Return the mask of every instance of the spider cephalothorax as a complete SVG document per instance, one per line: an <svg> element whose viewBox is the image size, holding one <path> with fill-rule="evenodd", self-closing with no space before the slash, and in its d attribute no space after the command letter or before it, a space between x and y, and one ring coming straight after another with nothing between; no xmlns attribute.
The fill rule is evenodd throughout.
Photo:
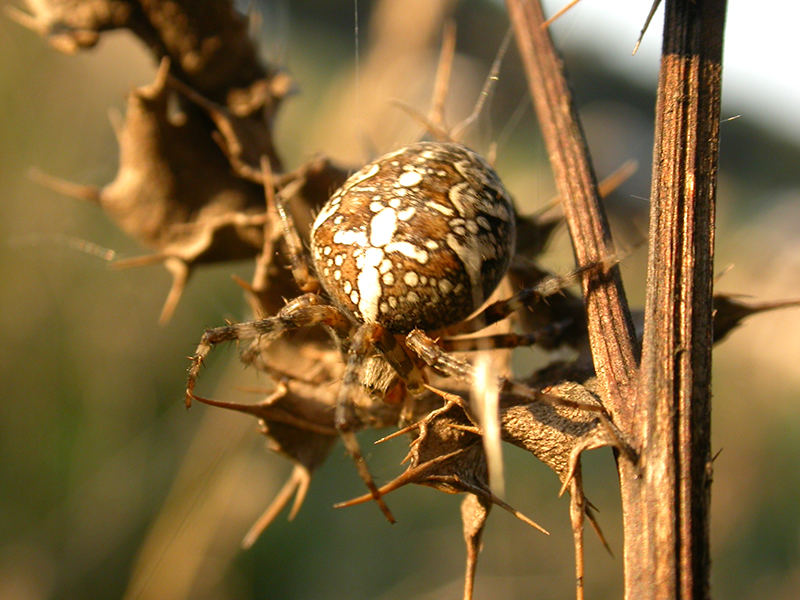
<svg viewBox="0 0 800 600"><path fill-rule="evenodd" d="M459 321L475 311L493 291L507 270L515 243L515 225L511 200L493 169L476 153L456 143L420 142L390 153L367 165L348 179L331 197L316 218L311 233L312 260L317 274L325 290L337 306L360 322L376 322L396 333L406 333L413 329L435 330Z"/></svg>

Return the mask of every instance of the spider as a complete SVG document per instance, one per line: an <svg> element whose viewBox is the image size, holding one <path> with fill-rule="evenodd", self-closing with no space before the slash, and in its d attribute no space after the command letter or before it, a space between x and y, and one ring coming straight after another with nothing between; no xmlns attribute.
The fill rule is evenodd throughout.
<svg viewBox="0 0 800 600"><path fill-rule="evenodd" d="M201 364L213 346L223 341L252 339L268 343L290 330L320 325L326 327L347 360L335 408L335 426L371 494L390 523L393 518L369 472L354 434L356 419L353 399L360 386L387 403L398 403L415 397L427 388L426 366L439 374L472 382L475 375L471 364L454 356L450 352L512 347L536 343L537 334L505 334L452 339L455 334L475 333L542 298L546 294L536 288L524 289L509 298L481 308L507 272L515 249L516 225L512 200L492 167L474 151L454 142L417 142L380 157L349 177L320 210L310 231L310 254L305 252L292 218L280 199L277 203L294 276L303 294L288 302L274 317L207 329L191 359L185 402L190 405ZM514 381L500 377L500 388L538 399L540 394Z"/></svg>

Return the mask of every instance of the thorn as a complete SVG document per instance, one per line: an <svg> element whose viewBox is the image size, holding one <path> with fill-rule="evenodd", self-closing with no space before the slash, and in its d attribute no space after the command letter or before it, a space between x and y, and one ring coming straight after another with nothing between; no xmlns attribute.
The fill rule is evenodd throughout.
<svg viewBox="0 0 800 600"><path fill-rule="evenodd" d="M462 431L476 435L482 435L482 431L479 427L475 426L463 425L454 423L447 426L453 429Z"/></svg>
<svg viewBox="0 0 800 600"><path fill-rule="evenodd" d="M614 553L595 516L592 507L588 506L586 511L586 515L592 528L603 546L609 554L610 556L615 557Z"/></svg>
<svg viewBox="0 0 800 600"><path fill-rule="evenodd" d="M718 272L714 277L714 285L716 285L723 277L729 273L737 266L733 263L729 263Z"/></svg>
<svg viewBox="0 0 800 600"><path fill-rule="evenodd" d="M639 36L633 50L632 55L636 54L640 46L644 36L657 9L659 5L661 0L653 0L651 7Z"/></svg>
<svg viewBox="0 0 800 600"><path fill-rule="evenodd" d="M713 297L714 308L713 341L717 343L724 339L730 332L741 324L747 317L763 312L800 306L800 299L792 299L749 304L737 301L731 295L718 294Z"/></svg>
<svg viewBox="0 0 800 600"><path fill-rule="evenodd" d="M30 167L27 173L28 178L40 185L65 196L99 205L101 196L101 190L97 186L80 184L76 183L50 175L35 167Z"/></svg>
<svg viewBox="0 0 800 600"><path fill-rule="evenodd" d="M396 438L402 435L410 432L420 427L420 423L418 422L412 424L402 428L383 437L375 441L374 444L377 445Z"/></svg>
<svg viewBox="0 0 800 600"><path fill-rule="evenodd" d="M309 489L311 476L307 468L296 465L296 469L302 468L305 475L300 479L294 501L286 520L293 521L302 505Z"/></svg>
<svg viewBox="0 0 800 600"><path fill-rule="evenodd" d="M446 128L444 116L444 106L447 95L455 50L456 40L456 24L451 18L444 22L442 42L434 83L434 87L428 121L438 127L444 132Z"/></svg>
<svg viewBox="0 0 800 600"><path fill-rule="evenodd" d="M548 19L541 25L542 29L546 29L553 23L567 12L577 4L581 0L573 0L560 9L552 16Z"/></svg>
<svg viewBox="0 0 800 600"><path fill-rule="evenodd" d="M634 159L628 159L614 171L603 179L598 185L598 193L601 198L606 198L615 190L631 177L633 176L638 169L638 162Z"/></svg>
<svg viewBox="0 0 800 600"><path fill-rule="evenodd" d="M444 391L424 382L424 387L435 394L439 396L449 403L458 405L460 407L466 412L466 407L464 401L462 397L456 394Z"/></svg>
<svg viewBox="0 0 800 600"><path fill-rule="evenodd" d="M523 522L540 531L546 535L550 535L550 532L540 525L489 491L489 497L493 503L499 506Z"/></svg>
<svg viewBox="0 0 800 600"><path fill-rule="evenodd" d="M169 57L164 56L159 63L153 83L140 87L137 91L142 97L153 100L159 97L163 92L169 79L170 61Z"/></svg>
<svg viewBox="0 0 800 600"><path fill-rule="evenodd" d="M231 277L234 282L238 285L245 291L249 293L255 294L257 293L253 285L236 274L232 274Z"/></svg>
<svg viewBox="0 0 800 600"><path fill-rule="evenodd" d="M413 107L398 99L391 99L390 103L399 108L422 126L435 138L440 141L448 141L451 139L448 133L439 126L423 115Z"/></svg>
<svg viewBox="0 0 800 600"><path fill-rule="evenodd" d="M169 257L164 262L165 266L172 276L173 280L169 291L163 305L159 318L159 325L164 326L169 322L182 296L191 272L188 263L181 259L174 257Z"/></svg>
<svg viewBox="0 0 800 600"><path fill-rule="evenodd" d="M242 549L249 549L283 509L296 491L295 501L287 520L292 520L302 504L310 479L310 474L304 466L298 464L273 500L245 535L241 543Z"/></svg>
<svg viewBox="0 0 800 600"><path fill-rule="evenodd" d="M429 469L456 456L465 450L459 449L452 452L439 456L414 467L410 468L393 480L378 488L379 495L383 496L410 483L415 483L417 479ZM371 501L373 497L372 493L368 493L352 499L335 504L333 508L346 508Z"/></svg>
<svg viewBox="0 0 800 600"><path fill-rule="evenodd" d="M12 5L3 7L7 17L22 26L38 34L43 35L46 33L46 27L36 16L26 12L15 6Z"/></svg>

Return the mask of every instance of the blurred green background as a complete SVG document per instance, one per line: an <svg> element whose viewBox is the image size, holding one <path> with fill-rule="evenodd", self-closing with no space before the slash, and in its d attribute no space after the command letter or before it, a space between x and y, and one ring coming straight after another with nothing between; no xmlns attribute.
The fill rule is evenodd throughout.
<svg viewBox="0 0 800 600"><path fill-rule="evenodd" d="M240 551L238 542L289 474L289 464L268 452L251 418L201 406L186 412L181 401L186 363L204 327L247 318L247 310L229 274L249 275L247 263L204 268L194 276L171 324L161 328L156 321L170 278L158 267L114 272L107 258L136 256L143 251L118 231L97 208L55 194L25 177L31 165L72 181L102 185L114 178L117 148L107 113L123 110L126 91L150 81L155 67L139 43L124 32L107 34L96 49L76 56L61 56L36 35L0 17L0 278L0 379L4 396L0 411L0 599L29 600L53 598L457 598L461 592L464 554L457 498L424 488L402 489L388 499L400 523L390 527L373 505L333 511L332 503L363 493L355 471L339 448L315 476L306 504L292 524L280 516L251 551ZM795 599L800 588L800 369L800 311L786 310L753 318L715 350L713 444L716 453L712 521L713 591L717 597ZM356 77L353 3L266 1L258 34L265 59L286 66L300 90L282 109L277 125L278 143L290 168L320 151L350 165L419 137L420 126L390 103L395 98L426 112L439 43L438 3L398 11L402 3L361 1L358 75ZM723 117L745 116L723 123L717 237L718 290L764 300L800 297L800 148L790 129L747 110L748 97L740 94L723 106ZM622 248L631 252L623 267L632 305L641 307L656 61L643 49L636 77L624 70L639 28L628 31L627 54L604 55L589 49L574 31L581 22L603 29L580 5L557 26L600 177L634 157L640 170L607 201ZM573 556L566 498L557 499L558 481L546 467L514 448L506 449L508 501L553 532L546 538L498 510L490 518L478 572L476 598L572 598ZM512 45L490 107L466 141L484 153L497 141L497 167L520 206L531 213L549 203L554 190ZM458 53L447 109L451 124L468 114L507 26L499 4L473 1L457 5ZM607 555L590 531L587 536L587 598L620 597L622 549L616 476L610 451L595 451L584 458L587 496L600 508L600 518L617 558ZM231 349L214 353L200 388L220 399L254 401L237 387L264 382L240 368ZM399 440L370 450L368 461L381 482L397 474L404 444ZM567 272L571 263L568 239L562 230L543 262L553 270ZM526 348L518 352L520 365L545 358ZM655 23L646 42L658 49L661 26ZM749 42L729 35L730 47Z"/></svg>

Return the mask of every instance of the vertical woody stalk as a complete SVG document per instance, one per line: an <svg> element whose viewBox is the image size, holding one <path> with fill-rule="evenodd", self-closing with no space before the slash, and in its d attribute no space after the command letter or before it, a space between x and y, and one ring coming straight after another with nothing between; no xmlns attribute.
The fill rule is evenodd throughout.
<svg viewBox="0 0 800 600"><path fill-rule="evenodd" d="M555 50L547 30L543 28L544 17L538 1L508 0L507 6L528 80L531 94L547 149L579 267L605 262L614 255L608 223L598 194L596 177L592 167L587 147L561 61ZM633 407L626 401L635 380L637 365L633 329L618 269L615 265L601 275L589 270L582 279L590 339L595 369L606 393L606 405L616 421L624 423L631 419Z"/></svg>
<svg viewBox="0 0 800 600"><path fill-rule="evenodd" d="M606 406L623 434L639 453L638 466L622 458L619 465L624 527L625 598L708 598L708 514L710 474L710 408L709 393L711 340L714 203L717 161L722 38L725 0L668 0L666 12L663 55L659 85L654 159L646 324L641 375L636 370L636 351L623 291L615 270L599 280L584 279L590 341L597 375L604 388ZM614 255L586 146L559 59L546 32L541 8L536 1L506 0L553 170L580 266Z"/></svg>
<svg viewBox="0 0 800 600"><path fill-rule="evenodd" d="M645 524L644 570L649 574L627 583L626 598L708 598L709 551L708 530L711 472L710 439L710 395L714 226L721 83L721 63L725 0L667 0L658 93L651 201L647 292L641 373L638 400L646 417L636 424L642 445L643 478L640 496Z"/></svg>
<svg viewBox="0 0 800 600"><path fill-rule="evenodd" d="M601 263L614 255L608 224L597 190L596 178L561 60L544 25L545 19L539 2L534 0L507 0L507 7L552 168L579 266ZM582 280L589 338L595 370L602 390L604 403L619 429L636 451L641 445L634 423L641 417L634 402L638 373L637 345L618 269L613 266L606 274L587 273ZM645 538L640 497L639 466L624 458L619 461L625 543L624 550L626 587L631 579L644 573L638 566L642 556L637 545Z"/></svg>

